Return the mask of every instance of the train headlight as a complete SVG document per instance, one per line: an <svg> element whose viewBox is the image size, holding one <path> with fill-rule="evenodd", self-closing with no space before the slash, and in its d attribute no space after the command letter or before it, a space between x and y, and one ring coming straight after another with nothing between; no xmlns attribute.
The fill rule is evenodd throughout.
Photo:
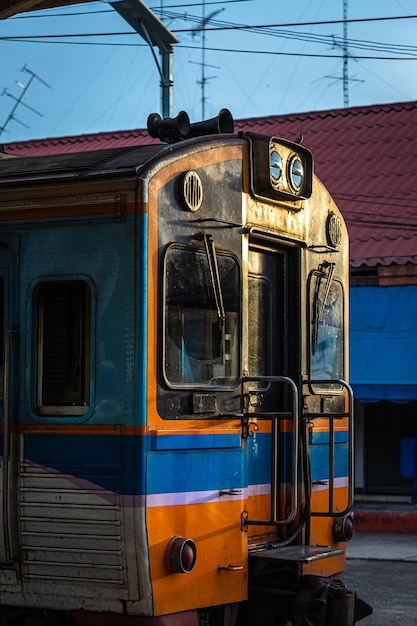
<svg viewBox="0 0 417 626"><path fill-rule="evenodd" d="M241 135L249 139L250 145L251 191L255 198L264 199L280 204L285 201L287 208L296 211L300 210L303 205L302 201L310 197L312 192L313 174L313 159L310 151L298 143L274 137L268 137L254 133L245 132Z"/></svg>
<svg viewBox="0 0 417 626"><path fill-rule="evenodd" d="M273 148L270 154L270 174L272 182L276 184L281 179L283 172L283 166L282 159L279 153Z"/></svg>
<svg viewBox="0 0 417 626"><path fill-rule="evenodd" d="M197 556L197 552L195 542L191 539L175 536L168 547L168 561L171 572L176 573L187 573L191 572L195 565Z"/></svg>
<svg viewBox="0 0 417 626"><path fill-rule="evenodd" d="M304 167L302 162L299 156L295 155L289 160L288 176L290 185L293 190L298 193L302 189L304 181Z"/></svg>

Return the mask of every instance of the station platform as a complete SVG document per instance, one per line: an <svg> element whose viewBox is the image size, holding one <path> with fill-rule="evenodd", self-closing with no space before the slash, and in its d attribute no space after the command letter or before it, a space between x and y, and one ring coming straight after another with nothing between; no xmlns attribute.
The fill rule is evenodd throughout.
<svg viewBox="0 0 417 626"><path fill-rule="evenodd" d="M408 499L393 496L379 497L356 497L353 509L355 533L382 534L417 535L417 506L408 503Z"/></svg>
<svg viewBox="0 0 417 626"><path fill-rule="evenodd" d="M346 546L346 555L347 559L381 561L398 561L413 562L417 563L417 545L416 536L403 534L385 533L358 533L356 532Z"/></svg>

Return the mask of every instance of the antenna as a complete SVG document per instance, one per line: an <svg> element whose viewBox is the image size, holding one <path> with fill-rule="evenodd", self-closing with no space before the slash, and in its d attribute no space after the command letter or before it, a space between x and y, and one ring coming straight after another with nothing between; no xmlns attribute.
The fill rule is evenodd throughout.
<svg viewBox="0 0 417 626"><path fill-rule="evenodd" d="M201 85L202 119L205 119L205 102L206 104L205 88L207 81L216 77L214 76L206 76L205 68L209 67L217 69L222 69L218 66L210 65L206 63L205 59L206 45L205 27L212 18L224 10L224 8L214 11L207 16L205 16L205 0L202 1L202 18L200 26L193 30L193 35L200 30L202 34L202 58L201 63L191 61L189 62L201 65L202 71L201 76L201 80L197 82Z"/></svg>
<svg viewBox="0 0 417 626"><path fill-rule="evenodd" d="M26 84L20 81L16 81L16 83L22 91L18 97L9 92L6 87L3 91L2 95L6 95L14 100L15 103L4 124L0 128L0 136L6 129L10 121L13 120L25 127L29 129L29 126L17 118L15 116L15 112L19 106L23 106L40 116L43 117L43 114L38 111L24 102L23 101L24 96L34 80L36 79L50 89L52 87L31 70L25 64L21 71L28 73L30 77Z"/></svg>
<svg viewBox="0 0 417 626"><path fill-rule="evenodd" d="M348 0L343 0L343 44L338 43L334 38L333 41L333 47L338 47L342 49L343 53L343 70L342 77L338 76L326 76L324 77L336 81L342 80L343 88L343 102L345 108L349 107L349 82L364 82L364 80L353 78L355 77L349 77L348 64L349 58L350 56L348 48L348 28L347 24L348 14Z"/></svg>
<svg viewBox="0 0 417 626"><path fill-rule="evenodd" d="M349 107L349 93L348 82L349 78L348 73L348 57L347 30L347 22L348 0L343 0L343 91L344 107Z"/></svg>

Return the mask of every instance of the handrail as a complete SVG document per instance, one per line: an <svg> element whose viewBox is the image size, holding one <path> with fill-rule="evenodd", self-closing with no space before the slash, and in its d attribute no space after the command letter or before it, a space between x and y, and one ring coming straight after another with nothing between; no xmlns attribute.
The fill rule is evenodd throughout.
<svg viewBox="0 0 417 626"><path fill-rule="evenodd" d="M354 422L353 409L354 405L352 389L348 383L341 379L314 379L310 380L303 380L301 384L309 386L310 395L322 395L322 390L315 390L314 386L323 385L321 386L337 385L344 388L347 393L348 403L348 410L338 413L333 411L330 413L306 413L305 418L310 419L320 418L329 419L329 510L321 512L310 512L315 516L326 516L341 517L347 514L353 506L354 498ZM334 420L348 417L348 502L345 509L335 511L333 505L334 481ZM326 392L326 396L335 396L341 393L335 390L334 394Z"/></svg>
<svg viewBox="0 0 417 626"><path fill-rule="evenodd" d="M274 413L270 412L263 414L262 412L248 413L244 416L244 419L254 418L259 419L270 420L272 424L272 444L271 467L271 495L270 516L270 520L252 520L245 516L243 520L244 525L253 525L280 526L290 524L295 518L297 514L298 502L298 449L299 427L298 390L294 381L288 377L282 376L248 376L243 378L243 383L254 382L259 382L282 383L288 385L291 389L293 402L292 409L292 413L287 412L283 413L279 412ZM292 500L292 506L288 516L283 520L278 519L278 469L279 457L278 453L279 435L279 420L284 419L289 419L292 417L294 423L293 434L292 459L292 486L291 490Z"/></svg>

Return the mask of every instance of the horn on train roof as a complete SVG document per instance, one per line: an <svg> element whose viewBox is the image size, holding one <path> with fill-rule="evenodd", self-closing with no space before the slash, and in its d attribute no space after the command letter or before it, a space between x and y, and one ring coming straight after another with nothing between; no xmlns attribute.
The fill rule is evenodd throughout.
<svg viewBox="0 0 417 626"><path fill-rule="evenodd" d="M228 109L222 108L216 117L196 123L190 124L187 113L181 111L176 118L168 118L162 119L159 114L153 113L148 117L147 126L149 134L153 137L161 140L170 143L193 137L213 134L234 133L234 122L233 117Z"/></svg>
<svg viewBox="0 0 417 626"><path fill-rule="evenodd" d="M222 108L217 116L213 118L199 122L191 124L187 138L211 134L234 133L234 121L231 113L227 108Z"/></svg>
<svg viewBox="0 0 417 626"><path fill-rule="evenodd" d="M156 113L153 113L148 116L147 125L148 131L151 137L158 138L162 141L170 143L184 139L188 134L190 127L190 122L187 112L182 111L174 118L168 118L162 119L160 115Z"/></svg>

